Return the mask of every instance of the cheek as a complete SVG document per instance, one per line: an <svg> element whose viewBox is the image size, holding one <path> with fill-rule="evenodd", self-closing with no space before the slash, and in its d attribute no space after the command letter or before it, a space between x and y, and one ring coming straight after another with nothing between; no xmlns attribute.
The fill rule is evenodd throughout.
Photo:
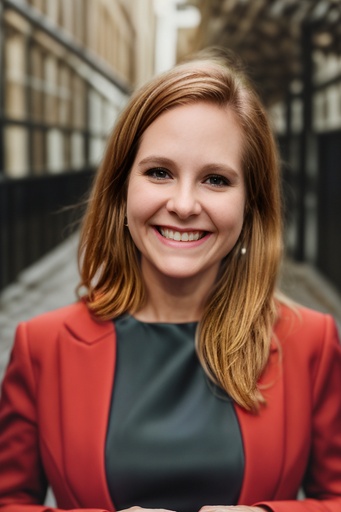
<svg viewBox="0 0 341 512"><path fill-rule="evenodd" d="M127 200L127 213L128 223L132 228L136 225L140 225L144 223L152 216L155 211L155 197L153 200L153 194L147 191L144 187L140 187L133 185L128 189Z"/></svg>
<svg viewBox="0 0 341 512"><path fill-rule="evenodd" d="M154 210L153 210L151 202L146 199L138 198L128 198L127 205L127 214L128 222L136 224L143 223L147 220L152 216Z"/></svg>
<svg viewBox="0 0 341 512"><path fill-rule="evenodd" d="M214 212L212 214L214 217L216 225L222 230L232 230L241 231L244 222L245 204L243 196L235 198L231 198L226 202L219 208L219 205L215 205Z"/></svg>
<svg viewBox="0 0 341 512"><path fill-rule="evenodd" d="M163 197L159 190L155 190L155 188L146 183L142 180L136 180L132 179L129 185L127 195L127 211L128 221L141 222L145 222L161 209L165 202Z"/></svg>
<svg viewBox="0 0 341 512"><path fill-rule="evenodd" d="M127 215L130 222L137 217L142 214L145 206L145 200L143 191L143 187L140 187L140 191L138 186L133 179L129 184L127 195Z"/></svg>

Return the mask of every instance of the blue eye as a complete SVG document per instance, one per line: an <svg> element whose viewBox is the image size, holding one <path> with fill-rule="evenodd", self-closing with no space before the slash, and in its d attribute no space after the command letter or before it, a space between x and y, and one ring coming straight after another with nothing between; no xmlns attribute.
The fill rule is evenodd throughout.
<svg viewBox="0 0 341 512"><path fill-rule="evenodd" d="M205 183L218 187L222 187L230 185L229 184L229 182L226 178L219 175L213 175L206 178Z"/></svg>
<svg viewBox="0 0 341 512"><path fill-rule="evenodd" d="M166 179L170 177L168 171L162 168L155 168L148 170L146 174L151 177L155 179L160 180Z"/></svg>

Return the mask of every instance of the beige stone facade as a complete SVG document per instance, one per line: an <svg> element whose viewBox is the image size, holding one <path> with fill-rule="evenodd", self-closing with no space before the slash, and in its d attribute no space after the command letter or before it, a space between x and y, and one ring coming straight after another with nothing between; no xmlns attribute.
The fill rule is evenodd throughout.
<svg viewBox="0 0 341 512"><path fill-rule="evenodd" d="M3 145L2 170L5 175L13 178L86 169L98 165L108 132L132 88L150 77L154 71L155 18L152 0L135 1L126 0L23 0L19 2L7 2L2 10L3 24L2 102L4 107L2 126L3 132Z"/></svg>

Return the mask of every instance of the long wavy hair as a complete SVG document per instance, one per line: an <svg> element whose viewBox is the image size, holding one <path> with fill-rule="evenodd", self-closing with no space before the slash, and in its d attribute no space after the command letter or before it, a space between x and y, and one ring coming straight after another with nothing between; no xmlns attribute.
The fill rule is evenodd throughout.
<svg viewBox="0 0 341 512"><path fill-rule="evenodd" d="M197 353L203 367L212 380L225 390L238 404L250 411L256 411L264 401L257 383L268 361L273 324L277 314L275 293L276 283L282 252L282 231L279 168L276 145L265 110L257 94L240 68L229 56L207 52L154 78L135 93L120 116L108 141L106 152L95 179L83 222L79 247L80 287L86 290L87 306L97 318L105 320L114 318L126 312L134 313L139 310L146 300L146 292L140 269L138 250L124 225L129 174L144 131L165 110L196 102L207 102L220 106L228 106L235 114L243 133L242 163L246 189L246 202L243 229L235 246L222 262L218 279L207 301L197 331ZM247 254L240 254L245 246Z"/></svg>

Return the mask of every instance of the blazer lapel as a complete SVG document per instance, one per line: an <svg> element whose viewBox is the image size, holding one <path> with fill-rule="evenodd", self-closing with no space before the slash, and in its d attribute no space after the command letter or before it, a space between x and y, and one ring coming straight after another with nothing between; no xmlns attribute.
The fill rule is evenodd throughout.
<svg viewBox="0 0 341 512"><path fill-rule="evenodd" d="M260 380L261 389L268 405L260 408L259 414L252 414L237 406L236 411L240 424L244 445L245 463L243 484L238 504L251 505L265 499L274 499L276 490L281 476L285 450L285 426L283 381L281 367L281 360L276 343L273 342L268 365L264 374Z"/></svg>
<svg viewBox="0 0 341 512"><path fill-rule="evenodd" d="M110 511L115 511L107 485L105 470L105 444L112 389L114 377L116 352L114 326L113 322L97 322L90 315L84 305L80 304L80 312L65 321L65 328L60 336L58 365L60 374L60 430L62 441L63 459L65 476L73 493L75 504L79 507L101 507ZM263 393L267 401L267 406L262 407L259 414L250 414L237 405L236 410L243 438L245 458L244 479L238 503L249 505L265 499L274 499L281 476L285 450L285 428L284 394L280 358L276 344L273 342L268 366L260 381Z"/></svg>
<svg viewBox="0 0 341 512"><path fill-rule="evenodd" d="M65 329L61 336L59 354L61 398L61 432L63 441L65 473L70 488L78 505L97 508L102 507L110 511L114 510L107 485L105 470L105 445L109 410L114 376L116 352L113 322L97 322L91 317L85 307L77 318L73 317L65 322Z"/></svg>

